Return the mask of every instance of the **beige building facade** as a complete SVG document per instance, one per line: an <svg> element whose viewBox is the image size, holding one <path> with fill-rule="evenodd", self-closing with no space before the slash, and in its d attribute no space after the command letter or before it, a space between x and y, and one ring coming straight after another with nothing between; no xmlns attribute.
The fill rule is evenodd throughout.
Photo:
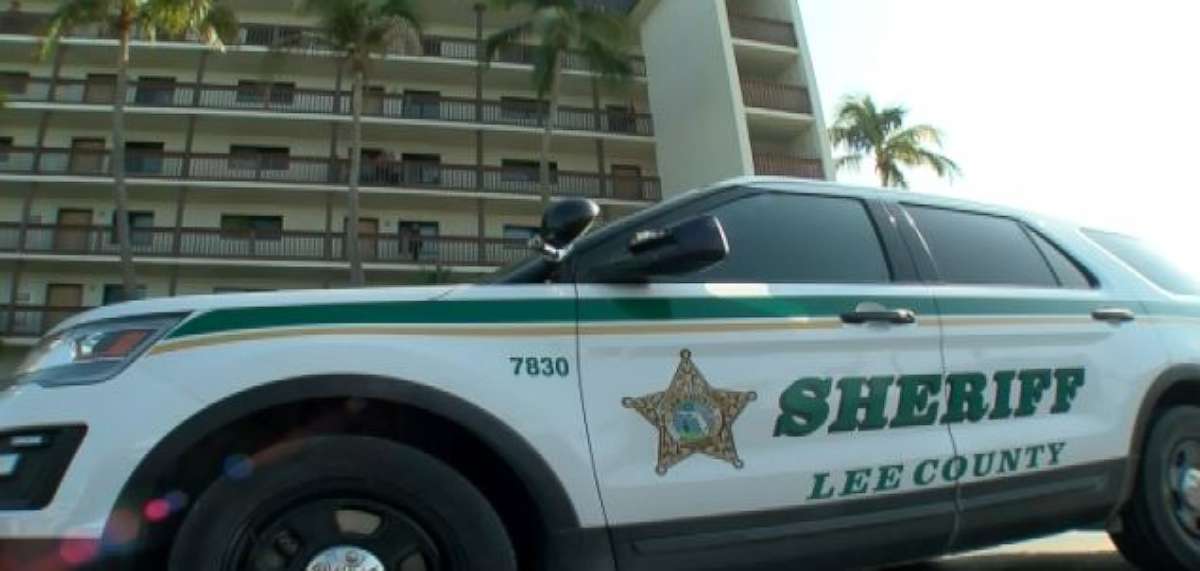
<svg viewBox="0 0 1200 571"><path fill-rule="evenodd" d="M219 53L184 39L134 42L127 112L127 159L135 256L146 297L342 286L347 275L343 243L350 146L349 78L334 55L315 46L298 53L271 48L287 37L305 37L311 22L278 0L239 0L240 40ZM674 193L734 176L762 173L824 179L833 171L798 7L792 0L592 0L627 10L640 31L635 79L619 89L603 83L579 57L567 59L553 158L555 196L587 196L599 202L610 220L637 210ZM523 245L540 219L537 183L539 137L547 114L531 86L529 49L507 49L489 66L480 62L482 40L519 16L493 12L470 0L424 1L422 38L396 42L373 66L364 106L361 245L371 286L471 280L525 255ZM45 62L31 58L53 2L23 0L0 12L0 89L8 93L8 108L0 112L0 346L0 371L46 329L75 312L116 300L118 279L109 154L116 43L104 28L79 29Z"/></svg>

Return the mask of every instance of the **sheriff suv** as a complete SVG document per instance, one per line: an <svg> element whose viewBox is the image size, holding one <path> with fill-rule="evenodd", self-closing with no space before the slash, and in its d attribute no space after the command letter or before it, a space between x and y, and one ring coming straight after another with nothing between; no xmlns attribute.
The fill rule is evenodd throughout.
<svg viewBox="0 0 1200 571"><path fill-rule="evenodd" d="M599 209L587 200L562 200L546 210L536 255L479 286L300 292L154 300L98 309L62 325L39 343L0 400L0 568L219 571L652 570L845 568L915 560L1083 526L1105 525L1126 557L1145 569L1200 569L1200 289L1133 239L1000 208L918 195L776 179L741 179L684 195L589 233Z"/></svg>

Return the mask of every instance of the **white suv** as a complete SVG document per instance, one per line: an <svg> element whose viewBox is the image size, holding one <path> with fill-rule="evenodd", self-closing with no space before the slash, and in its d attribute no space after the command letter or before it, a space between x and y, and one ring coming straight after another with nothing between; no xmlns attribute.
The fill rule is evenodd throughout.
<svg viewBox="0 0 1200 571"><path fill-rule="evenodd" d="M842 568L914 560L1082 526L1105 524L1127 558L1146 569L1200 569L1200 289L1131 239L1003 209L925 196L775 179L744 179L682 196L589 234L596 206L582 199L558 202L547 211L537 255L480 286L298 292L154 300L98 309L64 324L39 344L0 399L0 569L95 567L193 571L609 570Z"/></svg>

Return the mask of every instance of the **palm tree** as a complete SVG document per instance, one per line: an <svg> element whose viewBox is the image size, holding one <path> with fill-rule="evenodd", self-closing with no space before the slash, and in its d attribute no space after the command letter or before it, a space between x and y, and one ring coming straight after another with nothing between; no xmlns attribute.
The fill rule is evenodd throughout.
<svg viewBox="0 0 1200 571"><path fill-rule="evenodd" d="M350 281L352 286L359 287L365 283L359 237L359 188L361 176L363 94L372 56L384 52L397 41L420 33L420 19L415 8L416 0L302 0L302 11L318 19L318 34L321 46L339 52L352 73L352 135L345 248L350 264Z"/></svg>
<svg viewBox="0 0 1200 571"><path fill-rule="evenodd" d="M125 135L124 115L129 80L130 44L136 29L141 29L151 40L160 32L176 37L194 33L210 46L220 49L238 35L237 20L232 10L217 0L63 0L49 22L41 52L42 57L48 56L77 26L96 24L111 26L118 39L116 86L112 119L111 169L114 180L115 219L124 297L131 300L137 293L137 281L133 263L128 210L128 199L125 177Z"/></svg>
<svg viewBox="0 0 1200 571"><path fill-rule="evenodd" d="M942 136L940 130L928 125L904 126L907 109L900 107L889 107L879 110L870 96L848 96L842 102L837 113L837 118L829 133L834 145L844 148L849 153L837 159L837 168L857 170L868 156L872 156L882 186L907 188L908 184L901 166L912 168L925 166L933 169L938 176L951 179L960 174L960 169L954 161L936 151L930 149L928 144L938 148L942 147Z"/></svg>
<svg viewBox="0 0 1200 571"><path fill-rule="evenodd" d="M551 182L549 161L555 121L558 116L562 72L565 58L576 49L589 67L614 84L626 84L633 75L632 57L630 53L632 30L626 17L581 4L576 0L492 0L493 5L504 10L524 9L529 11L520 22L488 37L485 48L486 61L490 63L501 48L520 44L523 39L533 39L533 83L541 100L549 96L549 110L545 119L541 145L539 188L543 207L549 203Z"/></svg>

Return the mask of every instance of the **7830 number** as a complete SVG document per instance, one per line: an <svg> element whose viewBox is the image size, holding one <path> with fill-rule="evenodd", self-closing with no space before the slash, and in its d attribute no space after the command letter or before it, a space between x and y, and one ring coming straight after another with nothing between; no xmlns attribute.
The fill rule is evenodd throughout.
<svg viewBox="0 0 1200 571"><path fill-rule="evenodd" d="M514 368L513 376L544 377L568 377L570 373L570 363L568 359L563 357L546 357L526 356L518 357L514 356L509 358Z"/></svg>

